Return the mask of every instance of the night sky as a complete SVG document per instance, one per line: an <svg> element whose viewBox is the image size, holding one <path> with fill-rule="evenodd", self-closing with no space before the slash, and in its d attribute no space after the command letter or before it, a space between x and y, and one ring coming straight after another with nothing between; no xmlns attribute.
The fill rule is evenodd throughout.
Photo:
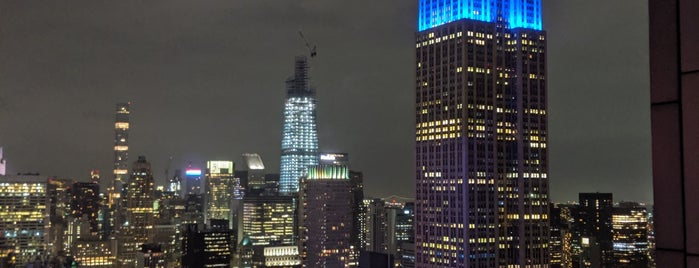
<svg viewBox="0 0 699 268"><path fill-rule="evenodd" d="M0 146L4 146L9 173L32 172L86 181L92 168L102 170L104 180L111 180L114 112L116 102L132 101L130 161L143 154L152 162L157 182L163 183L168 156L173 156L172 169L184 167L188 162L201 166L205 160L233 160L240 163L242 153L259 152L270 172L278 172L285 79L292 74L294 55L308 53L297 32L302 29L309 41L318 46L318 56L311 61L312 84L318 91L318 117L320 150L349 152L353 169L365 172L365 196L382 197L392 195L413 196L414 100L414 34L416 27L417 0L344 1L340 0L198 0L78 0L32 1L0 0ZM548 33L548 59L550 190L553 201L577 200L578 191L614 192L616 200L652 201L651 179L647 24L646 1L570 0L544 0L544 27Z"/></svg>

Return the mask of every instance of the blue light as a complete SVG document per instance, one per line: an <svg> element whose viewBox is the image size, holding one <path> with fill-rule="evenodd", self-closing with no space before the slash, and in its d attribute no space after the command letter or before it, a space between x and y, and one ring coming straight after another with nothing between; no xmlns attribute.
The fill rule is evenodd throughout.
<svg viewBox="0 0 699 268"><path fill-rule="evenodd" d="M185 173L188 176L201 176L202 174L202 170L198 169L187 169Z"/></svg>
<svg viewBox="0 0 699 268"><path fill-rule="evenodd" d="M463 19L468 19L487 22L494 22L498 21L498 16L502 17L503 21L506 21L509 28L525 28L538 30L542 30L541 0L419 0L418 25L418 31L430 29L451 22Z"/></svg>

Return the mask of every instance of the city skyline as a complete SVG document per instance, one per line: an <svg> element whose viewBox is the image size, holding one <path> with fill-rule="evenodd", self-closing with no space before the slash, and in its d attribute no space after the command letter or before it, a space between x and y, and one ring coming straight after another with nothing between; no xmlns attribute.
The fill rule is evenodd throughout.
<svg viewBox="0 0 699 268"><path fill-rule="evenodd" d="M10 174L18 172L38 172L86 181L92 168L102 170L103 180L107 180L113 158L113 103L133 101L129 146L132 155L146 155L152 163L157 184L165 184L163 171L169 156L175 156L171 172L189 162L203 163L206 159L231 159L239 162L241 153L256 152L268 160L269 171L278 170L277 158L281 131L284 79L288 76L289 62L295 55L308 53L297 32L301 27L311 43L318 45L318 57L311 61L314 84L319 88L319 131L320 151L346 151L352 156L353 169L364 171L367 196L412 195L412 168L399 169L410 165L413 137L396 133L412 133L412 60L414 48L410 46L416 26L416 3L400 1L379 4L374 10L359 9L336 3L321 4L308 2L275 6L265 1L259 3L243 2L238 5L214 2L191 9L186 3L174 3L159 23L147 21L163 3L141 6L131 3L114 4L112 12L78 1L82 5L74 11L62 10L58 16L47 15L50 6L30 11L23 4L2 2L1 15L39 12L42 18L28 21L23 15L3 16L0 24L8 25L0 33L9 37L0 43L3 59L2 70L6 75L0 83L0 120L10 127L0 135ZM581 63L566 67L558 57L575 49L575 40L555 41L564 32L546 22L579 24L588 4L572 15L561 11L575 4L544 1L544 24L549 33L549 81L551 138L551 193L553 201L575 200L577 192L589 191L612 192L622 200L651 201L648 118L628 120L630 106L616 107L624 87L647 86L647 82L628 80L597 82L599 73ZM280 21L260 22L270 13L281 16L287 13L286 9L319 16L315 19L284 17L296 23L275 31L278 36L255 39L252 29L229 29L234 25L277 27ZM596 38L613 46L610 50L631 57L634 53L622 51L617 36L598 35L578 29L581 37ZM355 21L345 15L346 10L385 14L394 21L371 16L369 21ZM354 37L365 31L368 42L339 43L332 39L349 40L337 33L337 29L348 29L342 33ZM568 107L580 109L574 102L597 103L601 106L570 113ZM233 16L249 8L260 24ZM571 69L592 72L581 79L564 72ZM37 44L19 48L42 38L55 42L55 47ZM647 92L623 101L646 103ZM65 27L82 21L96 24L69 30ZM380 35L396 30L400 32L382 44ZM632 22L616 20L611 25L631 28ZM615 88L603 99L593 99L594 94ZM385 54L374 67L367 63L378 54ZM232 57L244 52L253 55L242 60ZM153 30L166 30L162 36L148 36ZM183 14L192 15L182 23L175 22ZM143 25L145 30L125 30L134 25ZM616 9L610 8L598 15L610 16ZM622 67L629 63L617 59L615 67ZM107 19L85 15L95 11ZM43 24L58 22L55 28L47 29ZM75 63L69 67L61 65L62 59ZM226 51L228 59L213 54ZM382 71L392 68L401 70L387 74ZM139 37L143 39L132 46L128 43ZM631 161L638 151L643 159ZM106 53L121 55L123 59L113 58ZM618 168L621 159L631 162ZM644 5L636 8L646 16ZM214 140L227 145L206 144ZM616 144L602 153L595 151ZM357 55L355 60L341 54ZM218 130L221 123L231 127ZM104 34L113 39L97 39ZM238 67L253 64L248 70ZM285 49L274 50L278 46L289 46ZM250 95L246 91L263 93Z"/></svg>

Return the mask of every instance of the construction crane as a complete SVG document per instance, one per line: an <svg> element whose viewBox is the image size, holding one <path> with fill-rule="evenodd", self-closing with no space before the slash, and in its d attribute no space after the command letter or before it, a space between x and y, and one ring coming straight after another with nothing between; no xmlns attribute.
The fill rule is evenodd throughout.
<svg viewBox="0 0 699 268"><path fill-rule="evenodd" d="M302 39L305 43L305 44L309 51L311 59L317 55L316 49L316 47L317 46L313 45L312 49L311 46L305 37L302 31L300 30L299 29L299 34Z"/></svg>

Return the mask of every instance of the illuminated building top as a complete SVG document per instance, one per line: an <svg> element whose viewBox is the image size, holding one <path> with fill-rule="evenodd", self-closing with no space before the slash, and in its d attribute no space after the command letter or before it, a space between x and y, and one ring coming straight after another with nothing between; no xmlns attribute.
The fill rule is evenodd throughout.
<svg viewBox="0 0 699 268"><path fill-rule="evenodd" d="M233 162L231 161L207 161L207 168L209 173L212 174L233 174L234 166Z"/></svg>
<svg viewBox="0 0 699 268"><path fill-rule="evenodd" d="M316 166L309 167L308 172L308 179L314 179L312 180L323 179L340 179L342 180L349 179L349 170L347 166L337 165L318 165Z"/></svg>
<svg viewBox="0 0 699 268"><path fill-rule="evenodd" d="M247 154L243 154L243 156L247 164L249 170L264 170L265 168L262 160L259 154L253 153L245 153Z"/></svg>
<svg viewBox="0 0 699 268"><path fill-rule="evenodd" d="M451 22L463 19L468 19L487 22L493 22L504 21L509 28L524 28L538 30L542 30L542 15L541 0L419 0L418 30L423 31Z"/></svg>

